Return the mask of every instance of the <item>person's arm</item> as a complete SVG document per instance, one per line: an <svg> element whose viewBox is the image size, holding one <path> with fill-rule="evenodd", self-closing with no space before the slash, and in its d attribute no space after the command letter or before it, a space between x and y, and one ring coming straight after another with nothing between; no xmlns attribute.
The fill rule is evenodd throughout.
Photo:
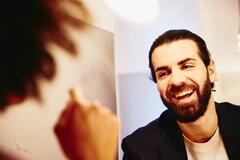
<svg viewBox="0 0 240 160"><path fill-rule="evenodd" d="M111 113L108 109L104 108L99 104L95 103L88 103L80 101L76 99L73 91L71 91L71 100L70 100L60 116L58 121L54 129L62 149L67 157L71 160L115 160L116 156L119 126L119 122L116 116Z"/></svg>

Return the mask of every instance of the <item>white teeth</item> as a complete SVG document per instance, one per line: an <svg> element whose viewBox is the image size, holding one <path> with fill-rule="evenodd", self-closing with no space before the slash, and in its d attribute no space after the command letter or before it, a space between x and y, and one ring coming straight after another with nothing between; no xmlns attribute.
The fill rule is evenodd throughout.
<svg viewBox="0 0 240 160"><path fill-rule="evenodd" d="M185 90L184 90L175 94L176 97L178 98L186 95L191 93L193 90L189 89Z"/></svg>

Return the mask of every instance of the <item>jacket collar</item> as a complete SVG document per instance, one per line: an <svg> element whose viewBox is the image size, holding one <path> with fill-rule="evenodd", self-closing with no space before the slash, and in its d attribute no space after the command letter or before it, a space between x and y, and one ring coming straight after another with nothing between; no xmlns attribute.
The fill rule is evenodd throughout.
<svg viewBox="0 0 240 160"><path fill-rule="evenodd" d="M167 111L164 116L161 116L159 120L159 124L163 132L162 133L163 141L158 147L158 152L161 160L168 160L172 159L177 160L187 160L187 156L184 141L181 132L181 131L175 119L169 111Z"/></svg>

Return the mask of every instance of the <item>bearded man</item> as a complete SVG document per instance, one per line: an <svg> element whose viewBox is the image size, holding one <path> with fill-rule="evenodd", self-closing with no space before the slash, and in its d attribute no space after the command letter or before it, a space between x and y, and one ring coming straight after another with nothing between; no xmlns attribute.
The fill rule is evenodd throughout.
<svg viewBox="0 0 240 160"><path fill-rule="evenodd" d="M153 81L157 84L158 89L162 101L167 108L167 110L161 114L161 116L144 127L140 128L130 135L123 139L122 146L124 153L123 159L126 160L214 160L240 160L240 108L232 104L226 102L222 103L215 102L213 97L212 92L216 78L216 71L214 62L211 57L204 40L197 35L187 30L169 30L157 38L153 43L149 52L149 68L150 66Z"/></svg>

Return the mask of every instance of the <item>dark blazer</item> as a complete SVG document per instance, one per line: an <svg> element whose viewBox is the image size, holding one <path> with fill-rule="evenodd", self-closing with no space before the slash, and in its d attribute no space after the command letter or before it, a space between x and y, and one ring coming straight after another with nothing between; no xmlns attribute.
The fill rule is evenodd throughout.
<svg viewBox="0 0 240 160"><path fill-rule="evenodd" d="M180 129L177 124L173 116L167 110L163 112L159 118L153 121L144 127L137 129L135 132L123 139L122 144L122 148L124 153L123 160L187 160L187 156L184 141ZM228 156L230 160L240 160L240 107L229 103L216 103L216 109L218 117L219 128Z"/></svg>

